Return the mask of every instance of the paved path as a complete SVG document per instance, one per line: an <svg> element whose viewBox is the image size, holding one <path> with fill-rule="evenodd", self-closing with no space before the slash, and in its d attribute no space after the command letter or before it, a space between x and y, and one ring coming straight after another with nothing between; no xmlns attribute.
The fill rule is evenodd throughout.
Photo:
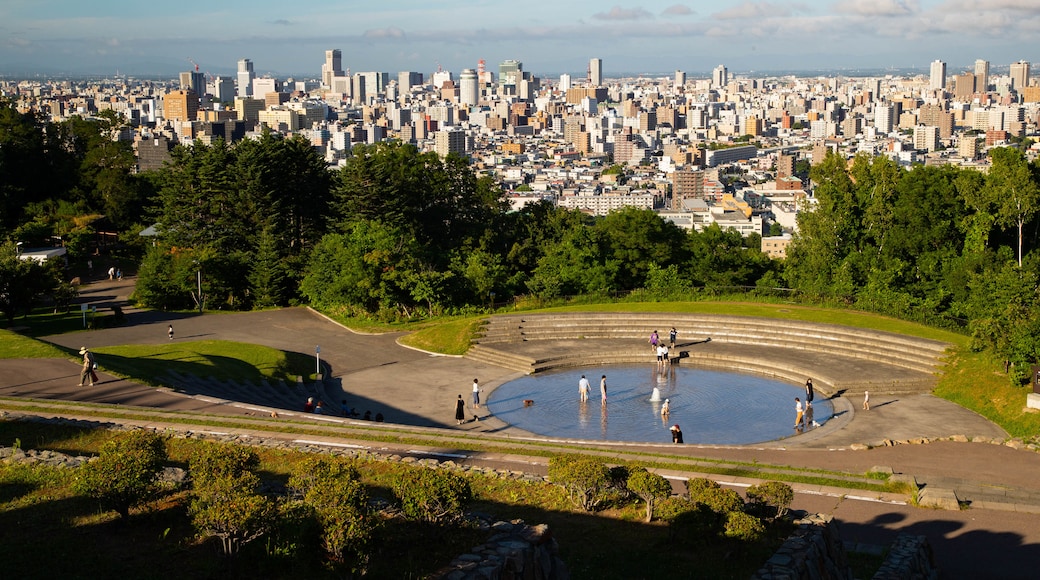
<svg viewBox="0 0 1040 580"><path fill-rule="evenodd" d="M134 384L102 373L100 384L92 389L79 388L74 351L84 345L92 348L133 343L164 343L175 349L178 341L220 339L260 344L313 356L315 346L320 344L322 359L332 368L331 398L347 397L353 406L383 413L388 422L443 428L526 435L492 418L455 427L452 403L459 393L467 397L474 376L490 389L517 376L514 372L459 357L433 356L396 345L398 334L366 335L353 333L309 310L296 308L273 311L232 314L176 315L127 309L127 326L53 336L46 339L71 350L70 359L0 360L0 395L104 402L228 414L255 414L248 408L224 404L217 395L192 397ZM813 432L772 444L740 447L667 446L668 451L696 456L862 473L874 466L889 466L897 473L911 474L934 487L947 487L985 495L1013 492L1003 509L1040 507L1040 455L996 445L949 442L849 450L851 443L955 435L1003 437L1003 431L979 416L940 399L926 395L875 401L869 413L849 408L846 415ZM899 529L927 534L946 570L978 572L973 577L1031 577L1040 551L1040 528L1034 514L984 510L944 512L799 494L795 508L834 513L844 524L845 539L887 544ZM121 302L133 280L99 282L86 287L81 295L102 309ZM175 326L176 338L171 342L165 334L168 323ZM984 559L974 547L994 549Z"/></svg>

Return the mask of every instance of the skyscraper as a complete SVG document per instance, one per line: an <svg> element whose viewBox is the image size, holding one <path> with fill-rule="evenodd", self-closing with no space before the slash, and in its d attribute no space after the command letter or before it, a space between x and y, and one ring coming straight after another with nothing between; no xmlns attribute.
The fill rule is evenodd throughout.
<svg viewBox="0 0 1040 580"><path fill-rule="evenodd" d="M944 89L946 82L946 63L940 60L936 60L931 63L930 69L929 88L934 89Z"/></svg>
<svg viewBox="0 0 1040 580"><path fill-rule="evenodd" d="M255 77L252 60L248 59L242 59L238 61L237 81L238 89L238 96L252 96L252 82Z"/></svg>
<svg viewBox="0 0 1040 580"><path fill-rule="evenodd" d="M460 85L459 102L462 107L475 106L479 100L479 87L477 79L477 72L473 69L464 69L460 75Z"/></svg>
<svg viewBox="0 0 1040 580"><path fill-rule="evenodd" d="M680 70L676 70L674 78L674 86L677 88L684 86L686 82L686 73Z"/></svg>
<svg viewBox="0 0 1040 580"><path fill-rule="evenodd" d="M728 71L726 67L721 64L714 69L713 68L712 79L712 87L720 88L725 87L728 83Z"/></svg>
<svg viewBox="0 0 1040 580"><path fill-rule="evenodd" d="M592 86L597 87L602 85L602 59L598 58L591 58L589 64L589 81Z"/></svg>
<svg viewBox="0 0 1040 580"><path fill-rule="evenodd" d="M989 83L990 64L988 61L981 59L976 59L974 67L974 72L976 79L976 91L985 93L988 89Z"/></svg>
<svg viewBox="0 0 1040 580"><path fill-rule="evenodd" d="M1021 60L1010 65L1010 76L1012 80L1012 88L1019 92L1029 84L1030 66L1029 61Z"/></svg>
<svg viewBox="0 0 1040 580"><path fill-rule="evenodd" d="M499 64L499 77L500 93L507 95L516 95L518 86L523 77L523 71L522 62L515 60L505 60Z"/></svg>
<svg viewBox="0 0 1040 580"><path fill-rule="evenodd" d="M875 106L874 113L874 124L878 132L885 134L889 133L893 130L894 120L893 118L895 114L894 108L890 105L879 104Z"/></svg>
<svg viewBox="0 0 1040 580"><path fill-rule="evenodd" d="M329 89L332 85L332 77L345 76L342 67L342 55L341 50L337 49L325 50L325 62L322 67L322 86Z"/></svg>

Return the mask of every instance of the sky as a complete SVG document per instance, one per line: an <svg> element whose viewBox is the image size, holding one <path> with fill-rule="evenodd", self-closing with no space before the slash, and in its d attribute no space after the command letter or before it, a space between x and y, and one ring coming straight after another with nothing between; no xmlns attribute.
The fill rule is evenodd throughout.
<svg viewBox="0 0 1040 580"><path fill-rule="evenodd" d="M352 72L409 70L429 74L439 68L459 72L485 58L489 71L508 58L522 61L524 70L543 77L566 72L584 75L589 58L602 58L604 77L686 71L689 76L705 75L721 63L735 73L926 68L932 60L944 60L951 74L966 69L978 58L989 60L995 70L1021 59L1035 61L1040 33L1040 0L805 0L797 1L711 0L663 1L503 0L178 0L0 0L0 74L11 76L35 74L171 76L192 68L191 59L211 75L234 73L238 59L250 58L258 75L318 77L326 49L339 48L343 54L343 66Z"/></svg>

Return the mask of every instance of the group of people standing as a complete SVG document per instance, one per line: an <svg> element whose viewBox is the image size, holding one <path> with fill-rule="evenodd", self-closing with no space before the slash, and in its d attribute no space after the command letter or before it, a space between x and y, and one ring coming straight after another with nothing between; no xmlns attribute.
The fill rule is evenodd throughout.
<svg viewBox="0 0 1040 580"><path fill-rule="evenodd" d="M590 382L588 380L585 375L581 375L579 382L579 396L580 402L584 403L588 401L591 388ZM607 393L606 376L602 374L600 383L601 401L605 406L607 399Z"/></svg>
<svg viewBox="0 0 1040 580"><path fill-rule="evenodd" d="M656 358L658 367L662 367L669 363L669 350L675 348L677 337L677 331L675 327L672 327L669 332L667 345L661 340L657 330L653 330L648 339L652 349L656 354Z"/></svg>
<svg viewBox="0 0 1040 580"><path fill-rule="evenodd" d="M820 425L814 419L814 410L812 404L814 397L814 388L811 376L806 380L805 387L805 400L804 405L800 398L795 398L796 406L795 404L796 418L794 428L800 430L812 427L817 427Z"/></svg>

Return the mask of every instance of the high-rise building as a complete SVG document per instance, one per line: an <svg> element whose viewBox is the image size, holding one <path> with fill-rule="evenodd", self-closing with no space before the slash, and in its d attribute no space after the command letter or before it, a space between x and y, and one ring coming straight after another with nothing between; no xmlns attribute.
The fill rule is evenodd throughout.
<svg viewBox="0 0 1040 580"><path fill-rule="evenodd" d="M515 60L505 60L499 64L499 80L500 92L505 95L516 95L519 84L523 77L523 71L522 62Z"/></svg>
<svg viewBox="0 0 1040 580"><path fill-rule="evenodd" d="M974 72L976 79L976 90L983 93L988 91L990 68L990 64L988 61L981 59L976 59L974 66Z"/></svg>
<svg viewBox="0 0 1040 580"><path fill-rule="evenodd" d="M878 132L885 134L892 132L894 121L895 111L893 106L885 104L877 104L874 110L874 124Z"/></svg>
<svg viewBox="0 0 1040 580"><path fill-rule="evenodd" d="M592 58L589 62L589 81L591 85L595 87L602 86L602 59L598 58Z"/></svg>
<svg viewBox="0 0 1040 580"><path fill-rule="evenodd" d="M560 92L565 93L572 87L572 80L571 75L565 73L560 75L559 88L558 86Z"/></svg>
<svg viewBox="0 0 1040 580"><path fill-rule="evenodd" d="M721 64L713 69L712 78L712 88L721 88L726 86L729 81L727 68Z"/></svg>
<svg viewBox="0 0 1040 580"><path fill-rule="evenodd" d="M460 75L460 83L459 102L462 107L476 106L479 101L479 87L477 79L477 72L473 69L464 69Z"/></svg>
<svg viewBox="0 0 1040 580"><path fill-rule="evenodd" d="M322 67L322 88L331 88L332 84L332 78L344 76L342 68L342 55L341 50L337 49L325 50L325 62Z"/></svg>
<svg viewBox="0 0 1040 580"><path fill-rule="evenodd" d="M197 119L199 106L199 99L198 94L193 91L183 89L168 93L163 98L163 104L164 118L173 121L193 121Z"/></svg>
<svg viewBox="0 0 1040 580"><path fill-rule="evenodd" d="M1012 88L1017 91L1020 92L1029 85L1030 65L1028 61L1022 60L1010 65L1010 76L1012 80Z"/></svg>
<svg viewBox="0 0 1040 580"><path fill-rule="evenodd" d="M405 93L409 92L411 87L421 85L423 82L423 77L422 73L409 71L402 71L398 73L398 84L401 92Z"/></svg>
<svg viewBox="0 0 1040 580"><path fill-rule="evenodd" d="M198 95L203 95L207 94L207 90L204 73L196 71L189 71L179 73L180 88L184 90L189 90L193 91Z"/></svg>
<svg viewBox="0 0 1040 580"><path fill-rule="evenodd" d="M255 77L252 60L248 59L242 59L238 61L237 80L238 96L243 97L252 96L252 82Z"/></svg>
<svg viewBox="0 0 1040 580"><path fill-rule="evenodd" d="M934 89L944 89L946 82L946 63L940 60L936 60L931 63L929 81L929 88Z"/></svg>
<svg viewBox="0 0 1040 580"><path fill-rule="evenodd" d="M970 101L976 90L976 76L972 73L964 73L954 76L954 97L962 101Z"/></svg>
<svg viewBox="0 0 1040 580"><path fill-rule="evenodd" d="M677 88L684 86L686 82L686 73L680 70L676 70L674 78L674 86Z"/></svg>
<svg viewBox="0 0 1040 580"><path fill-rule="evenodd" d="M451 130L437 131L434 136L434 146L435 152L443 158L448 156L451 153L465 155L467 136L465 131L453 129Z"/></svg>

